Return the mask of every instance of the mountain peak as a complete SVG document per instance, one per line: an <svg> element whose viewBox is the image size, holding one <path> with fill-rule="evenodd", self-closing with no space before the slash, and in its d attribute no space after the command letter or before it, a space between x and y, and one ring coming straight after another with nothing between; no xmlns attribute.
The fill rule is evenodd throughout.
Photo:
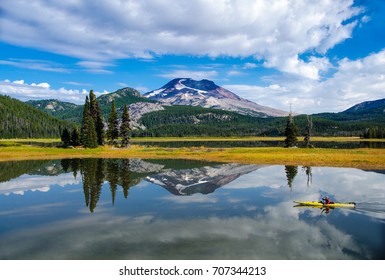
<svg viewBox="0 0 385 280"><path fill-rule="evenodd" d="M187 87L204 91L210 91L219 88L219 86L217 85L212 81L205 79L199 80L201 81L194 80L190 78L176 78L169 82L169 83L165 85L169 87L176 86L183 87L183 86Z"/></svg>
<svg viewBox="0 0 385 280"><path fill-rule="evenodd" d="M177 78L172 80L159 89L148 92L144 96L150 99L159 101L167 105L183 105L198 106L206 108L220 109L224 110L233 111L241 114L261 117L272 116L285 116L289 113L286 112L263 106L242 98L230 91L217 85L212 81L205 79L199 81L189 78Z"/></svg>
<svg viewBox="0 0 385 280"><path fill-rule="evenodd" d="M123 88L107 94L104 94L98 97L99 103L102 105L110 104L113 100L118 108L124 106L124 104L130 104L138 102L153 102L144 97L140 94L140 92L133 88L128 87L124 87L126 88Z"/></svg>
<svg viewBox="0 0 385 280"><path fill-rule="evenodd" d="M172 80L166 84L161 88L150 92L145 94L145 96L151 99L160 100L174 96L179 96L177 95L183 94L191 96L199 96L203 97L203 95L208 97L214 94L218 95L218 92L214 92L221 88L212 81L205 79L199 81L188 78L177 78Z"/></svg>

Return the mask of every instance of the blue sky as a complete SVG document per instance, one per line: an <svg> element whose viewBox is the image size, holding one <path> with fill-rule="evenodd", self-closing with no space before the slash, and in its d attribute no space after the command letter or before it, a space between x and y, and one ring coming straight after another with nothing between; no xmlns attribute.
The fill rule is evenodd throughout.
<svg viewBox="0 0 385 280"><path fill-rule="evenodd" d="M322 0L318 1L304 0L217 0L213 1L195 0L93 0L2 0L0 22L0 93L23 100L55 98L80 104L84 102L85 95L92 89L98 94L114 91L127 86L135 88L142 93L161 87L173 78L209 79L243 97L263 105L288 111L291 104L294 111L299 113L340 112L360 102L385 98L385 0L342 0L338 1Z"/></svg>

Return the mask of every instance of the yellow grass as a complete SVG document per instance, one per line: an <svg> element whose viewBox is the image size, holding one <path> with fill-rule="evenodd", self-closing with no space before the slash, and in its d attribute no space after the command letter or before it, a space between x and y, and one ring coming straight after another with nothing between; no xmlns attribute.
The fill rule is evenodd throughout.
<svg viewBox="0 0 385 280"><path fill-rule="evenodd" d="M123 149L109 146L100 147L95 149L77 149L47 148L28 146L0 147L0 161L43 159L80 158L130 158L183 159L203 160L221 162L231 162L255 164L278 164L287 165L310 166L352 167L366 169L385 169L385 149L320 149L316 148L312 149L298 148L290 149L277 147L261 148L208 148L202 147L180 148L145 147L138 145L132 145L131 147Z"/></svg>

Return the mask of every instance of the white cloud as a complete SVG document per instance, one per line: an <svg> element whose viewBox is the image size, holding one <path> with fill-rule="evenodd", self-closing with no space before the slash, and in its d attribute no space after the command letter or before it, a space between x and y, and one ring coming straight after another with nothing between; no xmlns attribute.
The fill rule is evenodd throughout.
<svg viewBox="0 0 385 280"><path fill-rule="evenodd" d="M111 63L96 61L81 61L76 64L84 68L89 72L101 74L110 74L113 72L109 70L107 70L104 68L115 66Z"/></svg>
<svg viewBox="0 0 385 280"><path fill-rule="evenodd" d="M62 82L62 83L70 85L79 86L90 86L92 85L88 83L84 83L72 81L65 81L67 82Z"/></svg>
<svg viewBox="0 0 385 280"><path fill-rule="evenodd" d="M293 111L300 113L333 112L340 112L360 102L385 98L385 56L385 49L377 53L374 53L364 58L355 60L343 59L336 67L336 71L332 77L324 81L293 79L281 79L275 77L271 78L271 84L267 86L230 84L222 85L237 94L261 104L285 110L288 110L290 102L293 106ZM316 58L312 60L318 64L320 69L328 67L321 65L329 62Z"/></svg>
<svg viewBox="0 0 385 280"><path fill-rule="evenodd" d="M190 78L198 80L205 79L212 79L216 77L217 77L218 73L215 71L195 71L185 70L181 69L183 70L174 70L168 73L161 74L158 76L171 79L184 77L182 78Z"/></svg>
<svg viewBox="0 0 385 280"><path fill-rule="evenodd" d="M38 84L32 83L31 86L34 86L38 87L47 88L47 89L51 87L50 86L48 83L44 82L45 83L40 83Z"/></svg>
<svg viewBox="0 0 385 280"><path fill-rule="evenodd" d="M251 69L256 68L259 66L255 63L251 63L249 62L244 64L244 69Z"/></svg>
<svg viewBox="0 0 385 280"><path fill-rule="evenodd" d="M131 57L150 58L154 55L163 55L168 54L201 56L206 55L214 57L221 56L246 57L251 56L265 61L267 66L312 79L318 79L321 70L325 70L325 64L312 61L303 61L298 55L308 52L316 52L322 55L329 49L351 36L353 28L357 25L358 19L347 24L343 23L361 13L362 9L353 6L353 0L329 1L318 1L302 0L292 1L288 0L272 1L265 0L257 1L252 0L238 1L232 0L202 1L198 0L162 1L145 0L137 1L104 0L92 1L55 1L3 0L1 23L2 29L2 39L11 44L32 47L83 59L87 61L110 61L116 59ZM104 67L89 67L90 71L106 73Z"/></svg>
<svg viewBox="0 0 385 280"><path fill-rule="evenodd" d="M9 59L7 60L0 60L0 65L8 65L20 68L27 69L46 71L50 72L54 72L65 73L70 72L70 70L65 68L58 64L54 62L44 60L28 59Z"/></svg>
<svg viewBox="0 0 385 280"><path fill-rule="evenodd" d="M245 73L241 71L237 70L229 70L226 74L229 76L240 76L245 75Z"/></svg>
<svg viewBox="0 0 385 280"><path fill-rule="evenodd" d="M3 80L5 81L0 81L0 94L7 95L18 99L23 101L45 99L58 99L62 101L72 102L78 104L83 104L85 96L90 92L85 89L81 90L75 90L62 88L56 89L51 88L49 84L45 82L39 83L34 83L28 84L23 80L17 80L12 82L8 80ZM107 93L105 91L101 93L95 91L96 95Z"/></svg>
<svg viewBox="0 0 385 280"><path fill-rule="evenodd" d="M24 80L15 80L13 83L15 84L22 85L24 84Z"/></svg>

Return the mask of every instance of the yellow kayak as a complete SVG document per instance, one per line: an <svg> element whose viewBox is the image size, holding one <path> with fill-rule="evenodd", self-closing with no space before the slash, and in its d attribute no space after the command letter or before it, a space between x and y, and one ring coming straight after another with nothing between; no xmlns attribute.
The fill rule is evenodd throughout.
<svg viewBox="0 0 385 280"><path fill-rule="evenodd" d="M337 202L329 204L323 204L322 202L314 201L294 201L294 203L297 203L297 206L306 206L325 207L350 207L355 208L356 204L355 202Z"/></svg>

